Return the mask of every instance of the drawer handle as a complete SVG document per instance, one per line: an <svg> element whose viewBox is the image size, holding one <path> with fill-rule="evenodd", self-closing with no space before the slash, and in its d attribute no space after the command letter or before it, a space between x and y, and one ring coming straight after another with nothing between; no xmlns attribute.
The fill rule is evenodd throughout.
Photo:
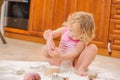
<svg viewBox="0 0 120 80"><path fill-rule="evenodd" d="M112 55L111 44L111 40L109 40L108 43L107 47L109 55L110 57Z"/></svg>

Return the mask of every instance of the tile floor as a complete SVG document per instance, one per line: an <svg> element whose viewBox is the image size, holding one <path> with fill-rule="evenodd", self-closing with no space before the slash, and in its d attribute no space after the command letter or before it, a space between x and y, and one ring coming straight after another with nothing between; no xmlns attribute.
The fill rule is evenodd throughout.
<svg viewBox="0 0 120 80"><path fill-rule="evenodd" d="M2 44L0 41L0 60L10 60L25 61L40 61L44 59L42 56L42 53L41 55L40 50L42 46L42 44L30 42L25 41L21 40L14 39L8 38L6 38L7 44ZM120 65L120 59L116 58L103 56L99 55L98 54L95 60L94 59L93 65L97 66L98 67L106 69L112 72L118 74L116 75L120 76L120 67L119 69Z"/></svg>

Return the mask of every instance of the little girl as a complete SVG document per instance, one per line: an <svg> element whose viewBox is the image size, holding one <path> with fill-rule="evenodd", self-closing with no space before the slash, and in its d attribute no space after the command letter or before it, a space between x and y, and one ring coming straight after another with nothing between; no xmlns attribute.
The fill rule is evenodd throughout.
<svg viewBox="0 0 120 80"><path fill-rule="evenodd" d="M72 65L79 75L84 76L86 75L85 72L88 68L88 67L94 59L96 55L97 51L97 49L96 45L92 44L90 44L90 42L95 36L95 28L93 16L92 14L84 12L76 12L74 13L69 15L67 21L62 25L65 26L53 31L49 29L45 31L43 36L46 41L46 45L41 49L42 53L44 53L45 56L47 60L50 64L59 66L63 63L67 63L65 62L66 60L68 64L72 62ZM59 47L55 47L55 45L53 39L59 36L60 36L61 36ZM67 65L66 67L68 67Z"/></svg>

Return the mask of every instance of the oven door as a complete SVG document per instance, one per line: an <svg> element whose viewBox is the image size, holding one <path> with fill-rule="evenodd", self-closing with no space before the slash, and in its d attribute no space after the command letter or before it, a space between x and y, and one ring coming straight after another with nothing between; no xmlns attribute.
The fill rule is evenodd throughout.
<svg viewBox="0 0 120 80"><path fill-rule="evenodd" d="M8 2L8 7L7 16L7 20L6 25L7 23L6 27L15 28L24 30L28 30L28 26L29 16L29 11L30 7L29 2L24 2L29 0L7 0Z"/></svg>

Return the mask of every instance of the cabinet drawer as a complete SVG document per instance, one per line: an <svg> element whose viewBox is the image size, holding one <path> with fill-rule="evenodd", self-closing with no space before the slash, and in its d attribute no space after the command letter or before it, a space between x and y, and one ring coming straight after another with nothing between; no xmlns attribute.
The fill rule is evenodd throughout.
<svg viewBox="0 0 120 80"><path fill-rule="evenodd" d="M120 3L120 0L112 0L112 3Z"/></svg>
<svg viewBox="0 0 120 80"><path fill-rule="evenodd" d="M120 35L120 20L111 19L110 22L110 34Z"/></svg>
<svg viewBox="0 0 120 80"><path fill-rule="evenodd" d="M111 34L110 33L109 40L111 40L111 48L112 50L116 50L120 51L120 36L119 35Z"/></svg>
<svg viewBox="0 0 120 80"><path fill-rule="evenodd" d="M111 18L116 19L120 19L120 5L118 4L112 4L111 14Z"/></svg>

